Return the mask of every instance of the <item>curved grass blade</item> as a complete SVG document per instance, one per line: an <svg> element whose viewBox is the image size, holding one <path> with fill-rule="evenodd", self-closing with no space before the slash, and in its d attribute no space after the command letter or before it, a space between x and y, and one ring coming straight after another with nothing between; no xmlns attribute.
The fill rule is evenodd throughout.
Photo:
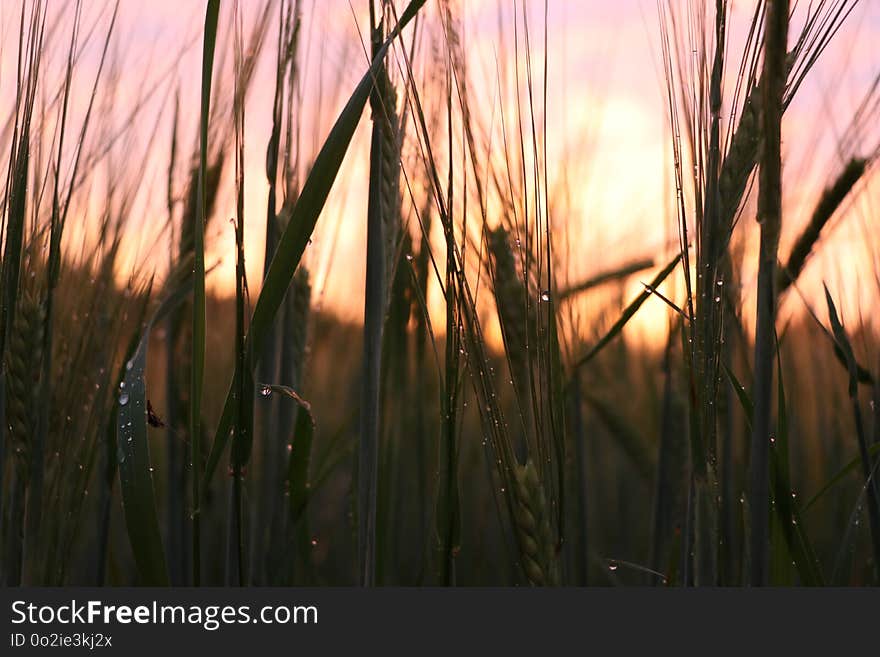
<svg viewBox="0 0 880 657"><path fill-rule="evenodd" d="M273 394L280 394L295 402L299 408L294 426L293 440L290 446L291 455L288 463L287 480L287 485L290 498L290 518L292 523L296 523L307 505L310 488L308 480L308 475L311 456L311 447L316 424L311 409L310 403L304 399L293 389L287 386L259 383L260 395L267 397Z"/></svg>
<svg viewBox="0 0 880 657"><path fill-rule="evenodd" d="M640 272L654 267L656 263L652 258L635 260L617 268L610 270L603 271L587 279L566 288L559 292L558 296L560 303L609 282L618 281Z"/></svg>
<svg viewBox="0 0 880 657"><path fill-rule="evenodd" d="M803 507L803 511L806 512L826 494L831 489L842 481L861 465L862 460L860 455L852 459L842 468L818 491L807 501ZM868 448L869 455L873 457L880 454L880 443L877 443Z"/></svg>
<svg viewBox="0 0 880 657"><path fill-rule="evenodd" d="M753 406L750 395L729 367L725 364L723 364L724 369L729 381L743 408L747 425L750 428L753 415Z"/></svg>
<svg viewBox="0 0 880 657"><path fill-rule="evenodd" d="M863 475L866 489L867 505L870 524L872 544L875 562L880 562L880 489L871 475L874 468L864 428L858 392L858 365L848 336L842 324L827 286L825 286L824 291L834 339L845 357L849 376L848 394L851 402L855 425L857 442L862 463Z"/></svg>
<svg viewBox="0 0 880 657"><path fill-rule="evenodd" d="M369 97L376 76L391 45L403 29L415 16L427 0L412 0L400 16L399 21L373 59L371 65L358 84L336 121L316 158L295 205L287 225L279 240L276 250L265 276L254 310L247 337L248 367L254 367L256 358L263 353L264 342L269 335L275 318L332 187ZM203 489L207 487L215 471L228 440L234 412L233 399L230 388L201 482Z"/></svg>
<svg viewBox="0 0 880 657"><path fill-rule="evenodd" d="M102 587L108 566L108 552L110 536L110 521L111 517L113 488L118 472L117 441L118 404L112 409L106 431L103 477L100 489L100 528L98 536L98 545L95 561L96 584ZM126 348L124 361L120 365L114 381L123 387L127 370L126 365L134 356L140 343L140 337L137 333L133 333ZM143 325L145 320L152 288L152 280L146 291L142 302L137 325Z"/></svg>
<svg viewBox="0 0 880 657"><path fill-rule="evenodd" d="M127 530L142 585L167 586L169 582L164 552L155 503L148 445L145 383L144 379L149 331L146 330L133 357L126 364L127 370L118 399L117 428L117 457Z"/></svg>
<svg viewBox="0 0 880 657"><path fill-rule="evenodd" d="M147 430L147 408L145 376L149 338L152 327L186 297L192 281L188 279L166 298L145 327L134 354L127 362L118 398L116 418L117 444L116 456L119 466L119 473L127 530L140 577L140 584L155 586L168 586L169 581L154 495Z"/></svg>
<svg viewBox="0 0 880 657"><path fill-rule="evenodd" d="M310 552L310 535L308 519L306 512L312 489L309 477L315 423L310 404L289 386L260 384L260 395L266 395L277 393L287 397L298 405L292 439L288 446L290 451L285 485L288 496L288 515L287 519L288 535L293 537L298 564L308 564Z"/></svg>
<svg viewBox="0 0 880 657"><path fill-rule="evenodd" d="M269 385L261 384L260 388L263 395L277 393L285 396L294 401L299 407L295 423L287 474L287 485L289 493L290 520L292 525L297 523L302 515L308 503L310 488L308 478L314 431L316 424L311 411L311 405L292 389L282 385Z"/></svg>

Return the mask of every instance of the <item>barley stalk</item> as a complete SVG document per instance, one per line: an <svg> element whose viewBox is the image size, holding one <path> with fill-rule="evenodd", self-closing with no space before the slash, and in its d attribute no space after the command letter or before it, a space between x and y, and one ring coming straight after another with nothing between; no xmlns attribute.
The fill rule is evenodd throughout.
<svg viewBox="0 0 880 657"><path fill-rule="evenodd" d="M199 149L198 200L192 226L194 262L194 281L192 323L192 362L190 383L189 420L191 452L193 512L192 517L192 551L193 583L198 586L201 577L200 502L201 441L201 410L204 379L206 321L204 244L207 202L209 156L208 147L210 104L214 56L220 0L208 0L206 8L202 60Z"/></svg>
<svg viewBox="0 0 880 657"><path fill-rule="evenodd" d="M775 289L777 253L781 223L782 201L781 124L786 73L786 49L789 21L789 0L771 0L766 13L761 130L763 136L761 150L758 207L758 220L761 226L756 323L754 413L752 429L750 468L751 541L751 583L756 587L767 583L769 560L769 448L771 436L771 406L773 390L773 365L774 361L776 296Z"/></svg>
<svg viewBox="0 0 880 657"><path fill-rule="evenodd" d="M366 587L375 584L376 564L376 534L380 390L383 324L387 312L393 273L393 252L389 242L397 236L395 222L399 222L399 205L396 180L399 175L399 153L395 149L396 140L391 115L393 100L385 62L383 61L372 74L373 85L370 95L373 124L370 155L369 192L367 215L367 258L364 308L364 352L360 441L358 459L359 517L359 566L361 583ZM384 30L381 21L376 22L371 1L372 49L374 58L378 57Z"/></svg>

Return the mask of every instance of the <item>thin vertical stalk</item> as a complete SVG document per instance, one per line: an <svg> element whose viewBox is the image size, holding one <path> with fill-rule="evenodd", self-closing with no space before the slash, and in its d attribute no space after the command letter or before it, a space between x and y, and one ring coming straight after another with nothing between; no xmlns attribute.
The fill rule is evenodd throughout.
<svg viewBox="0 0 880 657"><path fill-rule="evenodd" d="M576 474L573 483L576 488L575 493L576 525L573 534L573 549L572 570L575 575L574 583L579 586L587 586L589 582L588 535L588 483L587 442L581 392L581 373L576 368L573 373L571 387L569 391L569 400L572 436L574 441L575 465L574 469Z"/></svg>
<svg viewBox="0 0 880 657"><path fill-rule="evenodd" d="M371 139L367 233L367 253L364 322L364 344L360 439L358 458L358 539L360 585L367 587L375 585L376 559L376 515L377 505L379 418L382 336L386 295L385 276L385 245L383 231L382 187L384 162L382 156L382 109L377 80L385 74L382 66L375 76L371 99L374 114ZM375 58L381 33L375 19L373 4L370 0L373 57Z"/></svg>
<svg viewBox="0 0 880 657"><path fill-rule="evenodd" d="M672 566L675 526L685 512L686 491L688 487L687 474L687 447L688 431L685 406L674 387L672 363L676 327L670 324L670 336L663 359L663 373L664 377L661 418L661 429L658 453L655 486L651 559L650 568L655 571L662 572L673 570ZM652 576L651 581L657 582Z"/></svg>
<svg viewBox="0 0 880 657"><path fill-rule="evenodd" d="M52 366L52 354L53 300L59 277L61 238L63 226L60 203L60 179L59 174L65 136L73 66L81 12L81 4L77 2L72 26L61 108L59 112L59 133L55 169L56 173L52 198L52 210L50 220L50 239L49 262L45 303L41 371L39 383L39 412L37 430L33 437L25 535L25 554L28 561L25 572L25 583L31 585L39 583L33 570L38 567L36 554L41 521L44 463L44 450L47 440L51 399L50 379Z"/></svg>
<svg viewBox="0 0 880 657"><path fill-rule="evenodd" d="M276 397L270 396L257 406L256 413L260 444L259 500L256 505L255 520L252 528L250 576L253 584L263 583L267 573L268 542L271 536L270 528L271 520L270 507L279 470L275 467L278 445L274 437L278 435L277 426L277 414L279 403ZM268 189L263 275L267 273L280 233L279 219L277 215L276 185L282 123L284 77L288 61L286 38L285 2L281 1L279 9L279 22L276 61L276 79L272 110L272 127L266 153L266 173ZM258 380L262 382L276 382L278 378L279 359L278 355L283 327L277 319L273 326L271 335L256 367Z"/></svg>
<svg viewBox="0 0 880 657"><path fill-rule="evenodd" d="M169 563L169 575L173 585L180 586L185 582L186 562L184 555L184 536L186 529L184 498L186 493L183 449L178 433L178 397L177 362L175 350L180 319L179 314L174 311L165 322L165 347L166 369L165 375L166 403L165 413L166 431L168 509L167 510L166 551ZM175 95L175 101L168 170L166 203L169 223L173 231L174 213L173 179L177 156L177 146L179 118L179 91ZM169 271L173 271L174 259L174 238L169 241Z"/></svg>
<svg viewBox="0 0 880 657"><path fill-rule="evenodd" d="M440 537L441 559L440 583L445 586L455 586L456 568L455 559L458 541L460 518L457 479L457 457L456 434L458 410L458 388L461 342L457 304L459 299L453 213L454 207L453 121L452 116L452 74L451 63L447 69L446 90L448 170L446 208L448 213L444 228L446 243L446 333L444 390L441 425L440 470L440 487L438 506L438 533Z"/></svg>
<svg viewBox="0 0 880 657"><path fill-rule="evenodd" d="M200 154L198 188L198 206L195 214L194 237L194 277L192 331L192 370L190 396L190 432L192 463L193 527L192 534L193 584L197 587L200 583L201 562L200 557L200 515L201 423L201 401L205 361L205 341L206 321L205 288L204 235L206 212L206 186L208 154L208 126L209 122L211 85L220 0L208 0L205 19L201 87L200 142Z"/></svg>
<svg viewBox="0 0 880 657"><path fill-rule="evenodd" d="M229 581L243 587L245 580L243 528L242 480L244 467L248 459L251 444L254 394L252 373L246 358L245 335L245 313L247 290L244 244L244 209L245 205L244 140L245 112L242 68L243 64L240 5L236 1L234 14L235 32L235 88L234 111L236 198L235 239L236 247L236 303L235 328L236 380L236 406L231 461L233 481L229 529L232 567L227 570Z"/></svg>
<svg viewBox="0 0 880 657"><path fill-rule="evenodd" d="M756 319L754 411L751 440L750 473L751 585L756 586L767 585L769 565L769 449L771 437L771 409L773 389L773 370L775 342L776 286L776 267L782 208L781 122L786 74L786 52L789 22L789 0L769 0L765 21L765 42L762 80L763 104L761 119L763 140L761 145L758 205L758 221L761 227Z"/></svg>

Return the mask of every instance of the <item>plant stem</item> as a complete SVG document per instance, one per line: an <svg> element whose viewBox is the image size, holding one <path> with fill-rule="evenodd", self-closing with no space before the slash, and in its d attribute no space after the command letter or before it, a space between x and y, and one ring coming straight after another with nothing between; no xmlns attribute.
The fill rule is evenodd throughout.
<svg viewBox="0 0 880 657"><path fill-rule="evenodd" d="M754 586L767 585L769 564L769 450L771 435L771 409L773 389L773 369L775 344L776 268L782 206L781 122L786 74L786 53L789 18L789 0L770 0L766 11L763 80L762 140L759 179L758 218L761 228L757 297L755 361L754 416L752 426L750 467L751 559L750 583Z"/></svg>

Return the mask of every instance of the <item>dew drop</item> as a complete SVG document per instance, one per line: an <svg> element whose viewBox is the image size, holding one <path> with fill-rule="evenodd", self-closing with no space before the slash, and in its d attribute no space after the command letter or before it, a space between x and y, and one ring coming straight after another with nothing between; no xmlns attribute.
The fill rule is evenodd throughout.
<svg viewBox="0 0 880 657"><path fill-rule="evenodd" d="M541 296L541 300L545 302L549 302L550 300L550 292L546 290L542 292Z"/></svg>
<svg viewBox="0 0 880 657"><path fill-rule="evenodd" d="M269 397L270 396L272 392L271 387L267 386L268 385L265 385L261 386L260 391L261 396L265 397Z"/></svg>
<svg viewBox="0 0 880 657"><path fill-rule="evenodd" d="M608 569L611 571L615 571L618 569L618 565L616 561L610 561L608 565Z"/></svg>
<svg viewBox="0 0 880 657"><path fill-rule="evenodd" d="M121 406L125 406L129 401L129 395L127 391L124 391L120 393L118 401Z"/></svg>

